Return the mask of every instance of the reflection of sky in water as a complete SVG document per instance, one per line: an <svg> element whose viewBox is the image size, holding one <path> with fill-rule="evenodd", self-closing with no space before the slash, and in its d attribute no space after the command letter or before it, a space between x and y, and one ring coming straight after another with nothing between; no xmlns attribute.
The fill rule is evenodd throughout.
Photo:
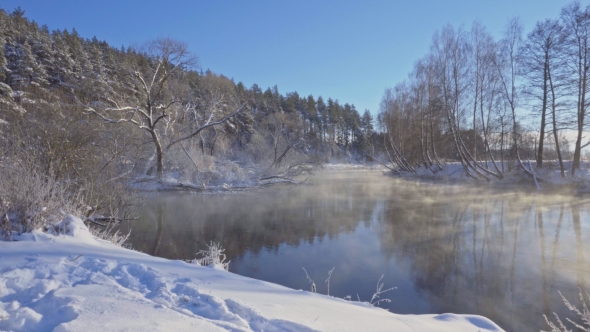
<svg viewBox="0 0 590 332"><path fill-rule="evenodd" d="M369 300L381 274L386 287L398 287L384 296L393 302L382 306L398 313L438 313L447 312L481 314L490 318L508 330L537 330L544 328L542 315L556 311L564 316L566 310L556 290L561 291L572 300L577 299L577 287L588 289L585 278L590 275L588 244L590 223L587 198L558 195L542 195L493 191L482 188L431 184L394 179L375 172L356 172L324 173L309 180L315 185L235 195L166 194L155 198L144 210L144 218L132 225L132 243L138 250L170 258L190 259L211 240L221 242L231 260L230 271L298 289L310 289L302 267L306 268L320 293L326 293L325 281L329 270L335 267L330 286L331 295Z"/></svg>
<svg viewBox="0 0 590 332"><path fill-rule="evenodd" d="M310 286L302 268L303 266L315 282L319 293L325 294L327 290L326 280L330 269L336 267L330 280L330 295L342 298L349 295L356 300L358 295L363 301L369 301L375 290L377 281L380 276L384 274L385 289L396 286L397 289L384 294L382 298L388 298L393 300L387 308L398 313L430 313L428 303L421 299L416 291L409 275L409 267L405 264L394 259L386 259L380 252L380 245L372 228L361 225L352 233L342 234L332 239L325 238L321 241L314 241L314 244L307 243L294 247L283 243L276 252L267 250L261 252L256 255L248 254L235 262L231 270L236 273L253 277L280 284L297 289L309 290ZM402 301L395 299L412 299L412 301Z"/></svg>

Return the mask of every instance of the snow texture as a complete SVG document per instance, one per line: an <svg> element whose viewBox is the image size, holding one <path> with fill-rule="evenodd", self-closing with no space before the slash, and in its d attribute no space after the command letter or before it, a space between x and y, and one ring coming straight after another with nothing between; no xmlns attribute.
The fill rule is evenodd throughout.
<svg viewBox="0 0 590 332"><path fill-rule="evenodd" d="M115 246L110 243L92 237L80 219L70 215L66 217L53 234L34 232L22 235L15 242L0 242L0 330L15 331L435 331L502 331L499 327L485 317L449 314L437 315L397 315L365 303L353 302L304 291L296 290L214 269L184 262L163 259Z"/></svg>

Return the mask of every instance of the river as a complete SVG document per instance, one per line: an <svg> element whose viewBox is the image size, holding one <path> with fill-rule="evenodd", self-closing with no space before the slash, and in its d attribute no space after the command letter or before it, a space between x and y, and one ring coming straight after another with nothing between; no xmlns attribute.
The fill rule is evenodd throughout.
<svg viewBox="0 0 590 332"><path fill-rule="evenodd" d="M191 259L211 241L220 242L227 252L231 272L299 289L311 289L303 267L316 284L318 293L328 293L328 272L334 268L329 285L329 295L343 298L349 295L352 300L370 301L381 275L384 288L398 287L380 296L391 301L379 305L395 313L408 314L443 313L476 314L488 317L508 331L529 331L547 329L542 315L556 312L562 317L572 317L558 294L559 290L573 303L578 304L578 288L589 291L585 279L590 276L590 212L590 197L507 191L469 185L439 184L389 177L379 171L351 171L325 171L309 178L307 185L233 194L162 193L153 195L142 209L142 218L131 223L131 244L139 251L171 259Z"/></svg>

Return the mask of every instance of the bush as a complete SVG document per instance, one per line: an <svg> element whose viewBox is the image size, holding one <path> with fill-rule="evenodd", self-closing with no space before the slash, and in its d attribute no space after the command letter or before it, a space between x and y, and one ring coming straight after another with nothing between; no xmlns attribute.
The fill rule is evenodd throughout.
<svg viewBox="0 0 590 332"><path fill-rule="evenodd" d="M199 251L197 254L202 256L202 258L194 259L189 262L203 266L209 266L227 271L228 271L230 261L225 262L227 258L224 252L226 250L221 247L220 243L211 242L208 246L207 244L208 249Z"/></svg>
<svg viewBox="0 0 590 332"><path fill-rule="evenodd" d="M7 239L11 238L13 232L21 233L39 229L47 229L49 225L60 222L67 214L82 215L85 206L81 199L80 191L76 190L70 183L57 181L50 171L47 175L35 169L9 167L1 168L2 176L0 180L0 216L2 216L2 235Z"/></svg>

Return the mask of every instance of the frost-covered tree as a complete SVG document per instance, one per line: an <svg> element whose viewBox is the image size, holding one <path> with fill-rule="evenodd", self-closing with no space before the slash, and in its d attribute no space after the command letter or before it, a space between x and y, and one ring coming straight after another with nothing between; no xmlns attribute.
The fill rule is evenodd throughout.
<svg viewBox="0 0 590 332"><path fill-rule="evenodd" d="M135 70L132 74L137 85L135 94L137 100L119 99L107 98L106 102L111 105L101 109L87 105L85 107L88 112L95 114L104 120L111 123L128 123L146 132L149 136L154 146L156 163L156 176L158 180L162 180L164 164L164 151L173 145L197 136L204 129L226 122L240 110L239 106L236 111L220 118L216 116L216 111L225 101L221 95L213 96L210 102L210 113L208 118L195 129L187 133L182 133L177 137L171 138L167 144L163 141L166 136L171 136L172 125L182 113L189 113L196 106L189 101L185 101L171 89L170 81L177 75L181 75L183 71L188 69L196 64L196 58L191 55L186 44L169 38L160 38L149 43L144 47L149 57L144 69Z"/></svg>

